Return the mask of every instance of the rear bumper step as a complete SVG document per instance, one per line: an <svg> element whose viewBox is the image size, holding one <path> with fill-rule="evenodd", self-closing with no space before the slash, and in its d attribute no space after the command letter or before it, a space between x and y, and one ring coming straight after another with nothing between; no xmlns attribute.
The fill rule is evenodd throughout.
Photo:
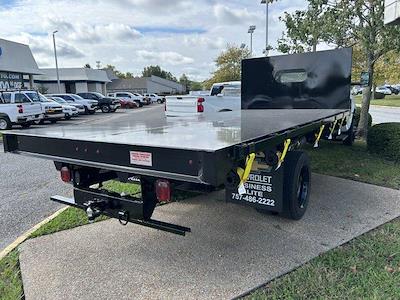
<svg viewBox="0 0 400 300"><path fill-rule="evenodd" d="M62 196L56 195L49 198L53 201L71 206L85 210L88 216L89 220L93 221L94 218L102 214L119 220L121 224L125 225L129 222L140 225L184 236L187 232L191 232L190 228L174 224L151 219L145 219L143 211L143 201L138 198L126 198L118 197L104 193L89 190L74 188L74 198L69 198Z"/></svg>

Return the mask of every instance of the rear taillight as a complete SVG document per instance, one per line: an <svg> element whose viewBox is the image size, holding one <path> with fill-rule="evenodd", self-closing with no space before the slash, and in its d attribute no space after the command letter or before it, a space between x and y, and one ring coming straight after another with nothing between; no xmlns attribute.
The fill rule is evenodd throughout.
<svg viewBox="0 0 400 300"><path fill-rule="evenodd" d="M206 100L203 98L198 98L197 101L197 112L204 112L204 107L202 103Z"/></svg>
<svg viewBox="0 0 400 300"><path fill-rule="evenodd" d="M65 182L70 182L71 180L71 172L68 167L65 166L61 168L60 172L62 181Z"/></svg>
<svg viewBox="0 0 400 300"><path fill-rule="evenodd" d="M24 112L23 107L22 105L17 105L18 111L18 113L23 113Z"/></svg>
<svg viewBox="0 0 400 300"><path fill-rule="evenodd" d="M160 179L155 182L155 186L157 199L159 202L169 202L171 199L171 188L170 183L168 180L164 180Z"/></svg>

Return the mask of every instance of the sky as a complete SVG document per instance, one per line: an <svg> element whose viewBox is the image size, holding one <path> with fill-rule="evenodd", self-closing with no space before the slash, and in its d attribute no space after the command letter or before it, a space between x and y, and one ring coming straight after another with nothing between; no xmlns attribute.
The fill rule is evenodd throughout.
<svg viewBox="0 0 400 300"><path fill-rule="evenodd" d="M118 70L140 76L144 66L157 64L177 77L184 73L192 80L203 80L209 78L215 67L214 59L225 49L228 43L238 45L242 43L250 45L250 36L247 32L249 26L253 24L257 27L253 36L253 56L262 56L262 51L265 46L265 7L260 0L234 0L226 1L204 0L47 0L0 0L0 38L28 44L31 49L39 67L55 67L52 40L52 32L58 30L56 36L59 67L81 67L88 62L93 68L99 60L102 66L109 64L115 65ZM306 0L279 0L269 5L269 44L275 47L277 40L285 29L284 24L278 18L285 13L306 8ZM274 50L271 54L277 54Z"/></svg>

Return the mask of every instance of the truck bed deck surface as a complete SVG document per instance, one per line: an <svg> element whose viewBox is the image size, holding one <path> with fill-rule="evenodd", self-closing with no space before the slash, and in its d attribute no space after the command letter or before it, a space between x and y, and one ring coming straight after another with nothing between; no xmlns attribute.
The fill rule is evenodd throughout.
<svg viewBox="0 0 400 300"><path fill-rule="evenodd" d="M329 118L345 114L349 110L339 109L269 109L267 110L244 110L237 112L222 112L207 118L196 116L192 117L178 118L160 116L160 118L145 121L129 120L123 119L123 121L114 120L112 124L74 125L9 131L4 133L12 135L79 141L85 141L102 143L163 148L213 152L242 143L265 137Z"/></svg>

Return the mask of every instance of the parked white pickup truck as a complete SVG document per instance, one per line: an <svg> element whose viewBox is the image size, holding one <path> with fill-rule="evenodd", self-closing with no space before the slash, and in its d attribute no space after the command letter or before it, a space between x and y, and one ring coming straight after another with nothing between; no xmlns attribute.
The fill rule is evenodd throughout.
<svg viewBox="0 0 400 300"><path fill-rule="evenodd" d="M209 95L205 96L196 96L192 95L178 96L166 96L165 112L166 116L187 116L209 114L227 111L235 111L241 109L241 81L235 81L231 82L214 83L210 90Z"/></svg>
<svg viewBox="0 0 400 300"><path fill-rule="evenodd" d="M20 125L25 128L27 128L32 125L36 121L40 121L43 117L42 111L42 107L39 101L34 101L28 97L22 92L0 92L0 130L12 129L12 125Z"/></svg>

